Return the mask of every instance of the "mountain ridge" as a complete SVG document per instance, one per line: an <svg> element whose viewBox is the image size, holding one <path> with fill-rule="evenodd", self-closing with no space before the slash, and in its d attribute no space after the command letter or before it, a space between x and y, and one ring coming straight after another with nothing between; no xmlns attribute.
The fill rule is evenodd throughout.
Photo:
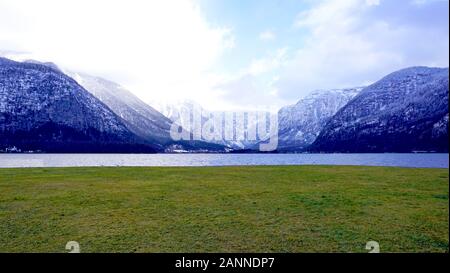
<svg viewBox="0 0 450 273"><path fill-rule="evenodd" d="M310 151L333 152L402 152L425 151L441 151L448 152L448 116L449 68L433 68L417 66L399 70L388 75L361 91L361 93L345 106L332 118L311 147Z"/></svg>
<svg viewBox="0 0 450 273"><path fill-rule="evenodd" d="M278 113L279 117L279 150L293 150L300 151L312 144L328 121L343 107L361 91L364 87L357 87L353 88L336 89L324 90L315 90L305 97L299 100L296 104L287 106L280 109Z"/></svg>
<svg viewBox="0 0 450 273"><path fill-rule="evenodd" d="M5 58L0 58L0 121L1 146L19 145L22 149L52 152L117 151L155 152L155 147L141 139L128 130L124 124L122 119L116 115L104 104L88 92L71 78L52 67L40 64L16 62Z"/></svg>

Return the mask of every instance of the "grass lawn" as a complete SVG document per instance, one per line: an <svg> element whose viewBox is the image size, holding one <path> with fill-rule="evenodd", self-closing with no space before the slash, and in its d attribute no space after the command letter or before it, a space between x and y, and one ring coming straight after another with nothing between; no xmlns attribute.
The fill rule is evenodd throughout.
<svg viewBox="0 0 450 273"><path fill-rule="evenodd" d="M379 242L381 252L449 252L449 169L419 169L368 167L294 166L274 166L270 167L143 168L68 168L0 169L0 252L67 252L64 247L68 241L79 241L82 252L365 252L366 242L373 240Z"/></svg>

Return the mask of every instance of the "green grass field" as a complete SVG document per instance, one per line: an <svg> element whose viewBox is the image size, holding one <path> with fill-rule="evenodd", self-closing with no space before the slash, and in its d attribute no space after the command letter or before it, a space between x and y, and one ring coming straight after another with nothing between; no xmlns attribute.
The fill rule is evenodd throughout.
<svg viewBox="0 0 450 273"><path fill-rule="evenodd" d="M419 169L367 167L285 166L281 167L216 167L194 168L94 168L0 169L0 252L67 252L64 247L68 241L79 241L82 252L366 252L366 242L374 240L380 243L381 252L449 252L449 169Z"/></svg>

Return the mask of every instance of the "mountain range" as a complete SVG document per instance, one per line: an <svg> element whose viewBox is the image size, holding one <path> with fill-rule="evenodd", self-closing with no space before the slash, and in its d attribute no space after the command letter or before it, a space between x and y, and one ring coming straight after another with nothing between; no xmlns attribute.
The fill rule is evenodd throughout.
<svg viewBox="0 0 450 273"><path fill-rule="evenodd" d="M147 104L118 84L102 78L61 69L54 64L34 61L16 62L0 57L0 151L17 147L24 151L59 152L217 152L256 150L262 139L250 140L237 137L235 129L238 117L242 117L248 128L255 128L263 125L249 117L248 113L209 112L193 101L175 101L169 104L153 103ZM395 72L367 87L315 91L300 100L294 105L281 108L278 113L278 152L448 152L448 118L449 69L444 68L412 67ZM189 119L184 118L182 112L193 113L201 116L201 126L205 125L212 114L233 117L220 124L221 135L235 135L235 139L193 140L174 141L169 134L174 124L190 129Z"/></svg>

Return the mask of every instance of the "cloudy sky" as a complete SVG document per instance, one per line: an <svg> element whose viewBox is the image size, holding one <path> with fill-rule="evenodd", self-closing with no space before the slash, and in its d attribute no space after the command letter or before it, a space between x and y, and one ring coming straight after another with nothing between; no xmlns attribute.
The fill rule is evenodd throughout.
<svg viewBox="0 0 450 273"><path fill-rule="evenodd" d="M419 65L447 67L449 60L448 0L180 0L149 1L144 0L0 0L0 55L18 59L33 59L53 62L64 68L100 76L120 83L145 101L183 99L195 100L210 109L256 108L291 104L315 89L351 87L369 84L398 69Z"/></svg>

